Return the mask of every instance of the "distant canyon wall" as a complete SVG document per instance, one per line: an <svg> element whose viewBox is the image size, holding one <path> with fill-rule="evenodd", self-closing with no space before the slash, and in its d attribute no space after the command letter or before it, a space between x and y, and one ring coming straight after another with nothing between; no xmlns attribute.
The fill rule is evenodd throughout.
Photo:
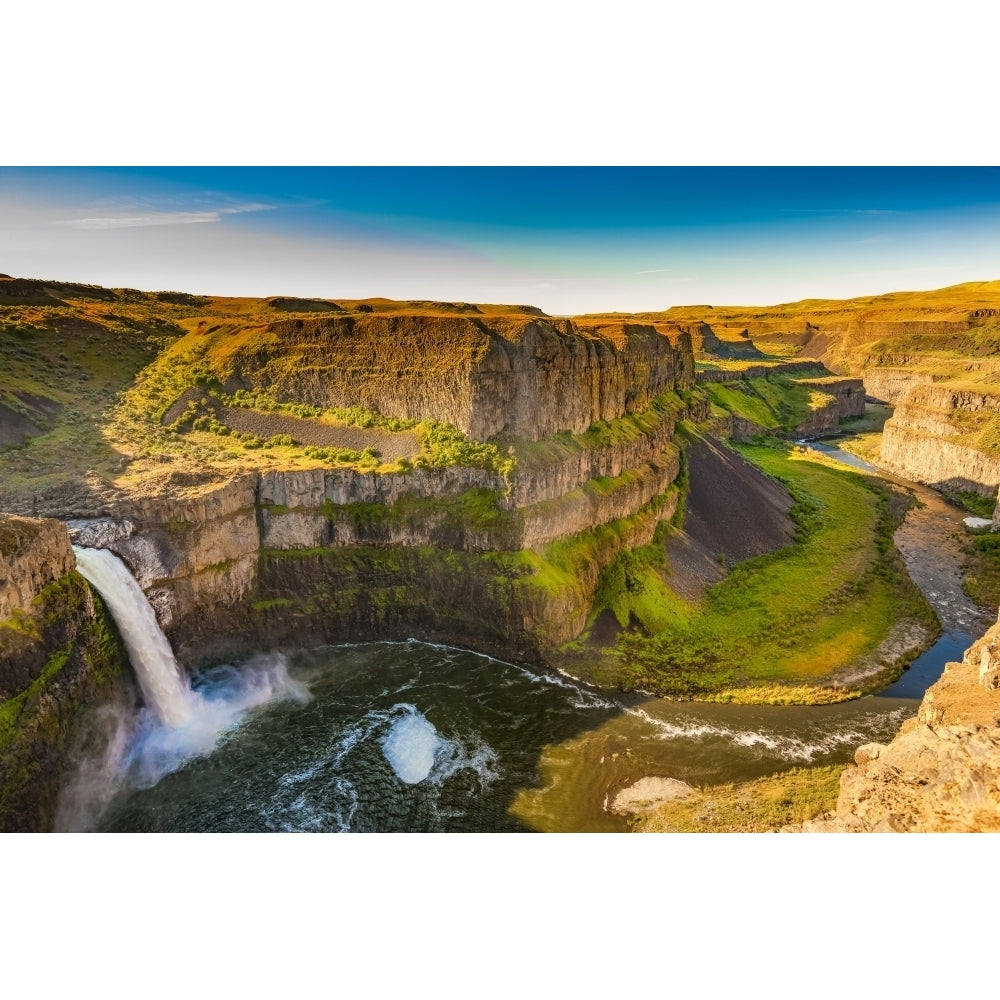
<svg viewBox="0 0 1000 1000"><path fill-rule="evenodd" d="M994 422L1000 428L1000 396L921 381L913 383L898 395L894 414L885 424L881 448L881 462L889 469L905 477L937 487L995 495L1000 484L1000 455L990 448L989 428Z"/></svg>

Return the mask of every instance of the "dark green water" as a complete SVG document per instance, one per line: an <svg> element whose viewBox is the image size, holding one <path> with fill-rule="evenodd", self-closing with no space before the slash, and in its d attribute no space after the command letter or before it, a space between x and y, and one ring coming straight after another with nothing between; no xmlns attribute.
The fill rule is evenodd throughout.
<svg viewBox="0 0 1000 1000"><path fill-rule="evenodd" d="M189 761L148 789L123 789L106 810L97 828L109 831L625 831L625 821L606 809L615 792L646 774L661 774L699 784L755 777L798 765L849 760L857 744L890 738L917 704L913 700L872 698L834 706L784 708L681 704L655 699L619 700L555 674L526 669L466 651L414 642L331 647L290 658L290 675L309 691L310 701L280 701L258 711L226 735L213 754ZM417 759L417 775L429 761L427 775L411 783L399 777L386 752L406 762L408 749Z"/></svg>

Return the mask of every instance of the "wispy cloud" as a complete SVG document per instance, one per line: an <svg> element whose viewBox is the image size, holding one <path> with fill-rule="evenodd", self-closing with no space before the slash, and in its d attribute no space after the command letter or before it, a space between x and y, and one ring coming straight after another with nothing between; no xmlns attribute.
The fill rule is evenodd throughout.
<svg viewBox="0 0 1000 1000"><path fill-rule="evenodd" d="M195 211L128 211L109 212L99 215L90 215L79 218L55 220L55 224L80 229L105 230L171 225L188 225L220 222L224 216L269 210L274 206L261 203L249 203L245 204Z"/></svg>

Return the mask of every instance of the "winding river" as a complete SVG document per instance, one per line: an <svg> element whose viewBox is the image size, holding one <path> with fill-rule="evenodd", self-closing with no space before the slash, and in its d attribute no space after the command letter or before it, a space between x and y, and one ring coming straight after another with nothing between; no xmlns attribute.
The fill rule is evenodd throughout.
<svg viewBox="0 0 1000 1000"><path fill-rule="evenodd" d="M617 792L642 776L663 775L698 785L749 779L795 766L849 761L860 743L889 740L916 710L922 693L989 623L960 589L962 512L926 488L907 483L924 505L911 510L895 537L913 577L942 619L945 635L883 694L837 705L809 707L715 705L613 695L539 668L525 668L467 651L415 642L342 645L292 654L284 664L300 696L276 700L224 734L214 753L188 760L147 788L106 775L103 811L89 825L110 831L625 831L627 821L607 809ZM218 668L194 677L194 688L209 700L233 670ZM826 444L814 448L870 472L871 466ZM88 826L77 817L68 826Z"/></svg>

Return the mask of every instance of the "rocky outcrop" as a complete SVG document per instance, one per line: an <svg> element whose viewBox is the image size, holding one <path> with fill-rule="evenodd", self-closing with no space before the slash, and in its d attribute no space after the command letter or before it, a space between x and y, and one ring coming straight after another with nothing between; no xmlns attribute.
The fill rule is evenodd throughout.
<svg viewBox="0 0 1000 1000"><path fill-rule="evenodd" d="M969 648L961 663L948 664L942 677L926 693L916 718L908 721L889 744L865 744L855 752L855 766L844 771L836 811L804 824L805 832L1000 832L1000 623Z"/></svg>
<svg viewBox="0 0 1000 1000"><path fill-rule="evenodd" d="M867 396L874 402L895 406L913 386L932 383L933 378L929 375L904 369L880 368L871 368L864 371L861 376Z"/></svg>
<svg viewBox="0 0 1000 1000"><path fill-rule="evenodd" d="M907 478L941 488L977 492L987 495L995 493L1000 481L1000 459L987 455L976 449L895 424L890 421L885 425L880 454L881 465Z"/></svg>
<svg viewBox="0 0 1000 1000"><path fill-rule="evenodd" d="M561 498L596 478L615 478L630 469L636 469L658 458L667 448L671 448L675 427L674 415L667 411L655 415L648 426L628 440L588 446L573 439L566 440L556 439L542 443L520 458L510 493L511 503L519 508Z"/></svg>
<svg viewBox="0 0 1000 1000"><path fill-rule="evenodd" d="M59 521L16 517L0 513L0 622L9 619L17 612L26 613L30 611L32 602L45 586L64 576L75 567L75 560L66 529Z"/></svg>
<svg viewBox="0 0 1000 1000"><path fill-rule="evenodd" d="M823 377L814 379L796 379L797 384L809 387L832 396L836 399L838 420L844 420L865 415L866 387L862 379L850 378Z"/></svg>
<svg viewBox="0 0 1000 1000"><path fill-rule="evenodd" d="M592 484L572 491L553 501L546 501L526 508L520 512L524 523L520 548L536 549L552 541L587 530L595 526L630 516L654 499L666 493L680 471L679 451L674 445L667 445L656 458L633 469L606 484ZM660 518L667 520L674 515L677 499L672 495Z"/></svg>
<svg viewBox="0 0 1000 1000"><path fill-rule="evenodd" d="M632 814L650 812L668 802L688 799L697 792L691 785L674 778L647 776L618 792L611 804L611 811L620 814Z"/></svg>
<svg viewBox="0 0 1000 1000"><path fill-rule="evenodd" d="M65 527L60 523L0 517L0 538L4 547L3 569L7 576L5 613L0 614L0 831L33 831L51 829L55 817L57 789L69 769L82 718L87 708L105 701L127 684L126 661L101 603L83 579L71 569L75 562Z"/></svg>
<svg viewBox="0 0 1000 1000"><path fill-rule="evenodd" d="M899 399L893 415L884 426L880 457L884 466L908 478L938 487L979 492L987 495L995 493L1000 483L1000 455L987 453L978 446L987 420L1000 421L1000 397L972 391L960 390L944 385L922 383L911 386Z"/></svg>
<svg viewBox="0 0 1000 1000"><path fill-rule="evenodd" d="M290 621L317 641L390 635L397 629L481 647L487 641L537 651L539 641L567 641L583 628L600 571L618 550L595 554L592 570L583 570L564 608L556 595L522 593L515 581L526 572L512 559L516 553L654 509L622 535L645 545L659 521L673 515L678 498L671 488L680 470L679 450L668 440L674 420L668 415L631 440L596 449L586 460L577 456L576 475L649 456L612 477L594 476L555 498L520 507L504 479L480 469L451 468L382 475L342 469L270 472L237 476L216 486L176 490L163 500L148 497L104 503L104 516L69 521L76 541L113 550L125 561L146 593L164 630L188 662L237 653L253 642L275 643ZM481 606L473 603L473 588L460 582L484 574L482 586L507 610L502 622L486 627ZM312 597L287 596L279 566L283 563L313 572ZM553 491L574 481L573 467L563 457L554 464L560 472L537 478L521 496ZM402 561L377 584L379 570L393 561L397 552ZM363 578L384 597L377 598L357 584ZM455 605L447 613L442 603L446 594L453 594ZM479 554L502 556L501 562L479 559Z"/></svg>
<svg viewBox="0 0 1000 1000"><path fill-rule="evenodd" d="M348 469L266 472L260 475L258 490L260 504L294 508L305 507L320 508L325 503L337 505L360 504L393 505L405 496L421 498L444 498L457 496L469 490L479 489L505 491L509 484L499 475L484 470L460 467L450 467L445 469L416 469L407 473L363 473Z"/></svg>
<svg viewBox="0 0 1000 1000"><path fill-rule="evenodd" d="M841 407L839 401L834 397L824 394L825 398L810 411L809 415L789 432L787 436L794 438L808 438L819 437L835 433L839 427Z"/></svg>
<svg viewBox="0 0 1000 1000"><path fill-rule="evenodd" d="M228 388L264 389L281 399L332 407L361 406L390 417L447 421L475 440L538 440L563 431L582 433L596 421L609 420L646 409L656 396L694 382L690 338L683 333L672 339L649 324L599 323L584 327L571 321L525 317L410 316L373 314L276 321L227 353L227 370L221 373Z"/></svg>
<svg viewBox="0 0 1000 1000"><path fill-rule="evenodd" d="M696 372L695 380L699 383L723 383L741 381L748 379L761 378L777 375L805 376L814 373L822 373L827 369L818 361L810 360L808 361L795 361L773 364L750 365L735 369L725 370L707 369Z"/></svg>

